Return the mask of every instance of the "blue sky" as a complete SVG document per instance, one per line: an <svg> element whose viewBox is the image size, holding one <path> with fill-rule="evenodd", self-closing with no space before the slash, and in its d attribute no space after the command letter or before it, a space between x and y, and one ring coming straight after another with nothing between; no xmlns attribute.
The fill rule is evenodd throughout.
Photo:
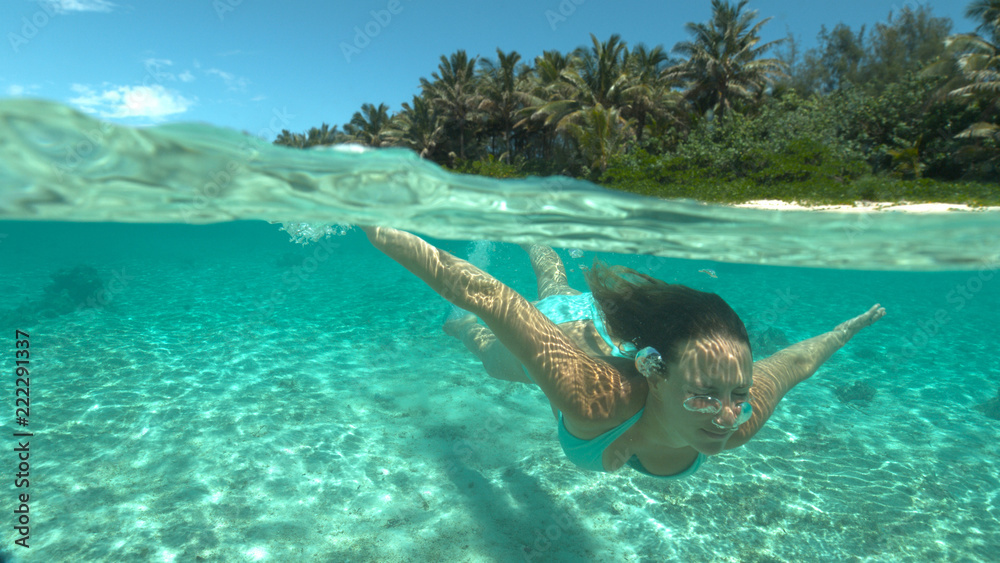
<svg viewBox="0 0 1000 563"><path fill-rule="evenodd" d="M548 49L567 51L588 43L591 32L603 41L616 32L629 44L663 45L667 50L686 38L684 23L710 19L710 1L513 0L485 2L410 0L300 1L229 0L5 0L0 7L0 27L5 39L0 48L0 97L38 97L68 104L115 123L138 125L195 120L272 137L283 128L299 132L325 122L342 126L364 102L386 102L394 112L418 91L419 77L431 77L442 55L464 48L469 54L495 57L496 48L518 51L527 62ZM890 11L925 4L916 0L839 0L835 2L792 0L751 0L749 7L772 19L763 29L764 40L779 39L791 31L806 48L813 46L821 25L831 28L842 21L855 29L885 20ZM952 18L954 32L974 31L974 23L964 18L965 0L931 2L934 15Z"/></svg>

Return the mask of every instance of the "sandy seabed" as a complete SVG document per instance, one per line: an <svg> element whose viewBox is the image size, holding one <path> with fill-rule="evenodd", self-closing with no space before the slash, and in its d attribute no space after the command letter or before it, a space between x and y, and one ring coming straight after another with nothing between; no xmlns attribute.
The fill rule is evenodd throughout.
<svg viewBox="0 0 1000 563"><path fill-rule="evenodd" d="M33 464L32 549L16 551L17 561L380 561L728 561L990 561L1000 548L1000 461L995 422L969 407L996 395L997 291L984 289L958 311L943 299L949 288L970 274L934 274L842 272L670 260L643 262L654 276L723 294L749 324L794 341L818 334L881 299L890 315L834 356L814 377L791 392L759 435L747 446L712 457L696 475L680 481L653 480L627 469L609 475L581 470L564 459L549 406L537 388L490 379L459 344L439 330L449 306L410 274L358 240L304 276L291 276L280 255L256 240L249 251L213 249L132 256L98 263L102 270L122 272L128 283L107 309L87 309L32 325ZM519 291L532 292L530 266L518 247L498 244L492 266ZM14 301L35 296L52 267L25 268L5 279ZM877 390L870 402L841 403L836 389L860 380ZM946 306L950 320L914 348L918 325ZM564 255L574 285L591 256L576 259ZM698 272L712 267L717 279Z"/></svg>

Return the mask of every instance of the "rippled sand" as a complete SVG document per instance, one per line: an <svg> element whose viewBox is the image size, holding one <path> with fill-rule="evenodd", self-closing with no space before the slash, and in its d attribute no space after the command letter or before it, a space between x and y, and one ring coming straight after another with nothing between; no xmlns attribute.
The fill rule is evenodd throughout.
<svg viewBox="0 0 1000 563"><path fill-rule="evenodd" d="M796 340L821 332L881 300L890 315L856 340L786 398L766 428L747 446L712 458L689 480L662 483L630 471L602 475L579 470L562 456L550 411L539 391L489 378L459 344L439 331L447 305L402 269L370 249L356 232L335 241L337 252L315 264L272 226L218 226L198 248L170 230L134 226L133 246L103 247L79 225L70 227L81 247L60 258L41 257L2 277L16 301L36 296L50 270L78 258L128 278L108 309L81 311L31 325L35 360L32 419L37 443L32 549L19 552L23 561L703 561L988 561L1000 548L1000 451L996 443L996 422L969 408L996 393L997 289L988 284L958 311L945 295L971 274L839 273L605 255L608 261L644 268L655 276L723 294L748 322ZM492 271L532 296L531 272L526 257L513 245L498 245L492 253ZM840 403L834 390L860 380L877 389L871 403ZM919 322L941 308L950 318L918 349L904 345L918 339ZM564 251L572 284L594 255L573 259ZM460 254L465 243L442 243ZM697 271L713 268L716 280Z"/></svg>

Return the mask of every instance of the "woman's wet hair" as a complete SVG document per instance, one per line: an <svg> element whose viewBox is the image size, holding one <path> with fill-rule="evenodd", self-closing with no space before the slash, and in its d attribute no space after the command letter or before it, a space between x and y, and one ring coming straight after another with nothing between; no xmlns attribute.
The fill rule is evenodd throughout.
<svg viewBox="0 0 1000 563"><path fill-rule="evenodd" d="M732 308L717 294L699 291L679 284L670 284L626 267L607 265L596 260L594 266L585 273L586 281L603 316L606 328L611 336L623 342L632 342L638 351L647 346L657 349L667 363L677 360L678 345L688 340L710 337L724 337L750 346L749 336L743 322Z"/></svg>

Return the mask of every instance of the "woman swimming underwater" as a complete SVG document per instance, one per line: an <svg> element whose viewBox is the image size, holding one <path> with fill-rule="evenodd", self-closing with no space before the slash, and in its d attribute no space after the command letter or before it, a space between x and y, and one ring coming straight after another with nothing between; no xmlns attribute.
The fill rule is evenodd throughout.
<svg viewBox="0 0 1000 563"><path fill-rule="evenodd" d="M886 315L877 303L865 313L838 325L831 331L791 346L754 363L747 332L738 315L717 295L667 283L626 268L598 265L585 274L592 293L583 294L567 286L564 268L556 253L544 246L527 247L538 281L540 301L535 305L487 273L409 233L383 227L362 227L372 244L420 278L444 298L472 315L450 320L444 328L480 358L491 376L538 385L547 397L558 420L559 440L569 460L582 467L599 471L616 471L626 464L649 476L677 479L694 473L707 456L744 445L762 428L783 396L795 385L811 376L829 357L863 329ZM477 324L472 314L487 326Z"/></svg>

